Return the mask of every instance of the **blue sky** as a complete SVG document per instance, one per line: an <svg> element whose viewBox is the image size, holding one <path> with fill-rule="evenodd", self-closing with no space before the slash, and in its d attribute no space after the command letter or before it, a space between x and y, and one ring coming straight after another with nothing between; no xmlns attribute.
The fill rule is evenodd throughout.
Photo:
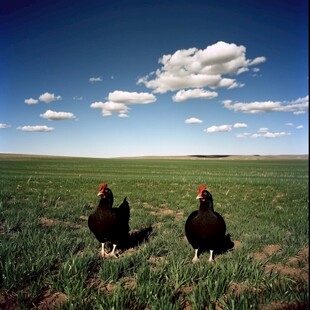
<svg viewBox="0 0 310 310"><path fill-rule="evenodd" d="M26 0L4 0L0 7L0 153L40 154L91 157L113 157L159 155L199 155L230 154L251 155L308 154L308 0L268 0L140 1L48 0L44 1Z"/></svg>

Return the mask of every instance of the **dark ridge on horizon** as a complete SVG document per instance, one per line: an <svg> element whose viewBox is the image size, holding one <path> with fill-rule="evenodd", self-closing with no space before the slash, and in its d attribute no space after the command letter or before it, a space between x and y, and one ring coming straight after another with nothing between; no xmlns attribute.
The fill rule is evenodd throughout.
<svg viewBox="0 0 310 310"><path fill-rule="evenodd" d="M248 159L255 158L259 159L269 158L273 159L280 158L278 159L284 158L299 159L308 159L309 154L294 154L296 155L289 154L271 155L273 154L267 155L258 155L260 154L245 155L229 154L231 155L219 154L205 155L201 154L183 155L146 155L130 156L108 157L85 156L73 155L62 155L40 154L32 154L10 153L0 153L0 158L13 156L26 157L43 157L49 158L53 157L57 158L75 158L98 159L187 159L223 159L227 158L228 159Z"/></svg>
<svg viewBox="0 0 310 310"><path fill-rule="evenodd" d="M232 156L234 155L188 155L188 157L203 158L223 158ZM255 156L260 156L258 155L252 155Z"/></svg>

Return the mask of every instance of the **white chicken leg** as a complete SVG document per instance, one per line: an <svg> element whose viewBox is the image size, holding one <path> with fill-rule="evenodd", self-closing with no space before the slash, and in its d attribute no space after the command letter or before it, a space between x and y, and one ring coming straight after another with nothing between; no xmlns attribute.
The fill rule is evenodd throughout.
<svg viewBox="0 0 310 310"><path fill-rule="evenodd" d="M115 253L115 250L117 245L115 244L113 244L113 247L111 252L107 254L107 256L112 257L118 258L117 257Z"/></svg>
<svg viewBox="0 0 310 310"><path fill-rule="evenodd" d="M213 262L213 250L210 250L210 256L208 260L208 262L211 262L209 263Z"/></svg>
<svg viewBox="0 0 310 310"><path fill-rule="evenodd" d="M104 243L101 243L102 247L101 248L101 256L104 257L107 255L107 254L104 249Z"/></svg>
<svg viewBox="0 0 310 310"><path fill-rule="evenodd" d="M198 249L195 249L194 259L193 257L192 262L194 263L199 261L198 254Z"/></svg>

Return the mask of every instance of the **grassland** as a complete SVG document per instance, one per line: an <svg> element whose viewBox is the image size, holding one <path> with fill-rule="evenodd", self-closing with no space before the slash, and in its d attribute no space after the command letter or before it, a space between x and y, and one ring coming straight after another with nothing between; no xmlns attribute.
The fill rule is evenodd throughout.
<svg viewBox="0 0 310 310"><path fill-rule="evenodd" d="M308 159L251 160L207 159L95 159L0 155L0 309L149 309L153 310L186 309L237 309L308 309L308 232ZM126 195L131 207L130 226L133 234L148 228L152 229L147 241L120 253L118 259L102 259L99 255L100 245L87 227L87 218L98 202L97 191L100 182L106 182L113 191L115 205L119 205ZM184 236L184 226L186 218L199 205L195 199L200 184L206 184L213 196L215 209L225 217L227 230L235 244L232 251L216 257L213 264L208 263L208 253L201 255L199 263L192 264L193 251Z"/></svg>

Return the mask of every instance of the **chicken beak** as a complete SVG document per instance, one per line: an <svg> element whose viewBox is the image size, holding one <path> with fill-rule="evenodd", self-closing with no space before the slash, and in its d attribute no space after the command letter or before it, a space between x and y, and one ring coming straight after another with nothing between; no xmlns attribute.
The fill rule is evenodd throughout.
<svg viewBox="0 0 310 310"><path fill-rule="evenodd" d="M195 198L197 199L201 199L202 197L203 196L199 195Z"/></svg>
<svg viewBox="0 0 310 310"><path fill-rule="evenodd" d="M103 194L100 192L96 195L99 196Z"/></svg>

